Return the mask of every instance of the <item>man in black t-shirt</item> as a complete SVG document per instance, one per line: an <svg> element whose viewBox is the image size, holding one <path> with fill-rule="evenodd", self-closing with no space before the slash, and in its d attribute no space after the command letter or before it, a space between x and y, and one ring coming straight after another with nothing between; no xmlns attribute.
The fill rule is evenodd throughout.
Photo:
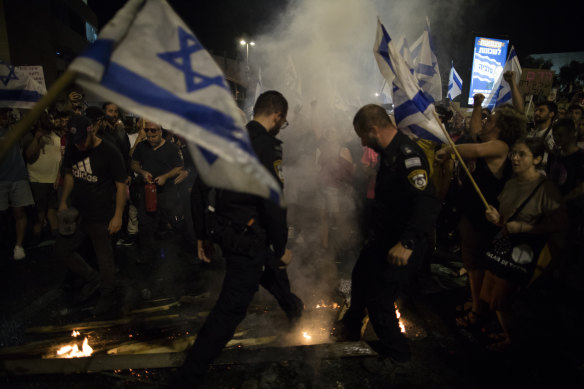
<svg viewBox="0 0 584 389"><path fill-rule="evenodd" d="M69 120L70 138L64 155L63 166L65 171L63 192L59 206L61 235L57 239L54 250L56 258L62 259L68 268L85 279L86 283L79 298L83 300L89 298L101 285L101 296L93 313L99 314L104 313L114 308L115 271L113 249L111 236L119 230L122 224L122 216L126 198L125 181L127 176L121 154L114 146L98 137L90 120L86 116L76 115ZM90 237L99 267L99 273L84 261L75 251ZM68 207L68 199L73 208L78 211L79 216L76 227L63 222L71 211Z"/></svg>
<svg viewBox="0 0 584 389"><path fill-rule="evenodd" d="M175 231L184 232L184 214L179 200L177 187L174 178L178 176L183 169L184 164L178 147L174 144L165 140L162 135L162 129L160 125L146 120L143 126L146 136L146 141L139 143L133 152L131 166L133 171L138 174L137 185L140 193L138 205L139 239L141 254L140 261L153 260L154 254L153 239L161 218L169 223ZM144 188L144 184L156 184L156 210L152 212L147 212ZM142 118L138 123L138 127L142 127Z"/></svg>

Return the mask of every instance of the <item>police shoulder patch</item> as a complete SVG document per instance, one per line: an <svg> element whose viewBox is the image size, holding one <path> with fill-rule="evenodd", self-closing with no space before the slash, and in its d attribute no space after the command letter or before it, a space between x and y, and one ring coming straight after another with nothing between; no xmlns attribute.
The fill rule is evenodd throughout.
<svg viewBox="0 0 584 389"><path fill-rule="evenodd" d="M408 180L413 187L419 190L424 190L426 187L428 183L428 176L426 171L422 169L416 169L408 174Z"/></svg>
<svg viewBox="0 0 584 389"><path fill-rule="evenodd" d="M282 173L281 162L283 161L279 160L277 160L273 162L274 169L277 177L279 178L282 183L284 182L283 171Z"/></svg>
<svg viewBox="0 0 584 389"><path fill-rule="evenodd" d="M416 167L422 167L422 162L420 158L421 157L414 156L404 160L405 167L406 169L410 169Z"/></svg>

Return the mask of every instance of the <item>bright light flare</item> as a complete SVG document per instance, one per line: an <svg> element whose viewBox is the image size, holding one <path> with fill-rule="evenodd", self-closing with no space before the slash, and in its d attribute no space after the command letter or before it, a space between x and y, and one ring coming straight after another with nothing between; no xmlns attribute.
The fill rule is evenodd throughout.
<svg viewBox="0 0 584 389"><path fill-rule="evenodd" d="M89 346L87 337L85 337L82 346L81 350L79 349L77 344L73 344L62 346L57 352L57 356L61 358L75 358L86 357L90 356L93 352L92 346Z"/></svg>
<svg viewBox="0 0 584 389"><path fill-rule="evenodd" d="M305 340L309 341L312 340L312 336L307 333L308 332L303 332L302 334Z"/></svg>
<svg viewBox="0 0 584 389"><path fill-rule="evenodd" d="M401 315L401 314L399 310L398 309L397 304L394 304L396 315L396 316L398 320L400 329L402 333L405 333L406 331L405 325L401 319L400 321Z"/></svg>

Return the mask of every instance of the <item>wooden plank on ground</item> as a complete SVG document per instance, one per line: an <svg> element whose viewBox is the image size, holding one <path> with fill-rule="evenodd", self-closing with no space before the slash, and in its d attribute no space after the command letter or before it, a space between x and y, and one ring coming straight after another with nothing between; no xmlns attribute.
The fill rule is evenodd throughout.
<svg viewBox="0 0 584 389"><path fill-rule="evenodd" d="M65 374L134 369L168 368L181 366L185 357L185 352L172 352L170 353L119 355L105 355L101 354L84 358L62 359L31 359L9 360L0 361L0 373L14 375ZM366 343L362 341L358 342L343 342L303 346L262 348L258 347L224 349L213 365L225 365L282 361L291 360L310 360L373 356L378 354Z"/></svg>

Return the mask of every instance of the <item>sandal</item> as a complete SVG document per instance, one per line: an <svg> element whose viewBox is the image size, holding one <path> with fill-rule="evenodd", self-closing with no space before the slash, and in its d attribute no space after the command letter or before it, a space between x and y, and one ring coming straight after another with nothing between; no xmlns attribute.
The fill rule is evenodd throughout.
<svg viewBox="0 0 584 389"><path fill-rule="evenodd" d="M462 328L469 329L478 327L483 324L485 318L481 314L471 310L466 314L456 319L456 323L457 327Z"/></svg>

